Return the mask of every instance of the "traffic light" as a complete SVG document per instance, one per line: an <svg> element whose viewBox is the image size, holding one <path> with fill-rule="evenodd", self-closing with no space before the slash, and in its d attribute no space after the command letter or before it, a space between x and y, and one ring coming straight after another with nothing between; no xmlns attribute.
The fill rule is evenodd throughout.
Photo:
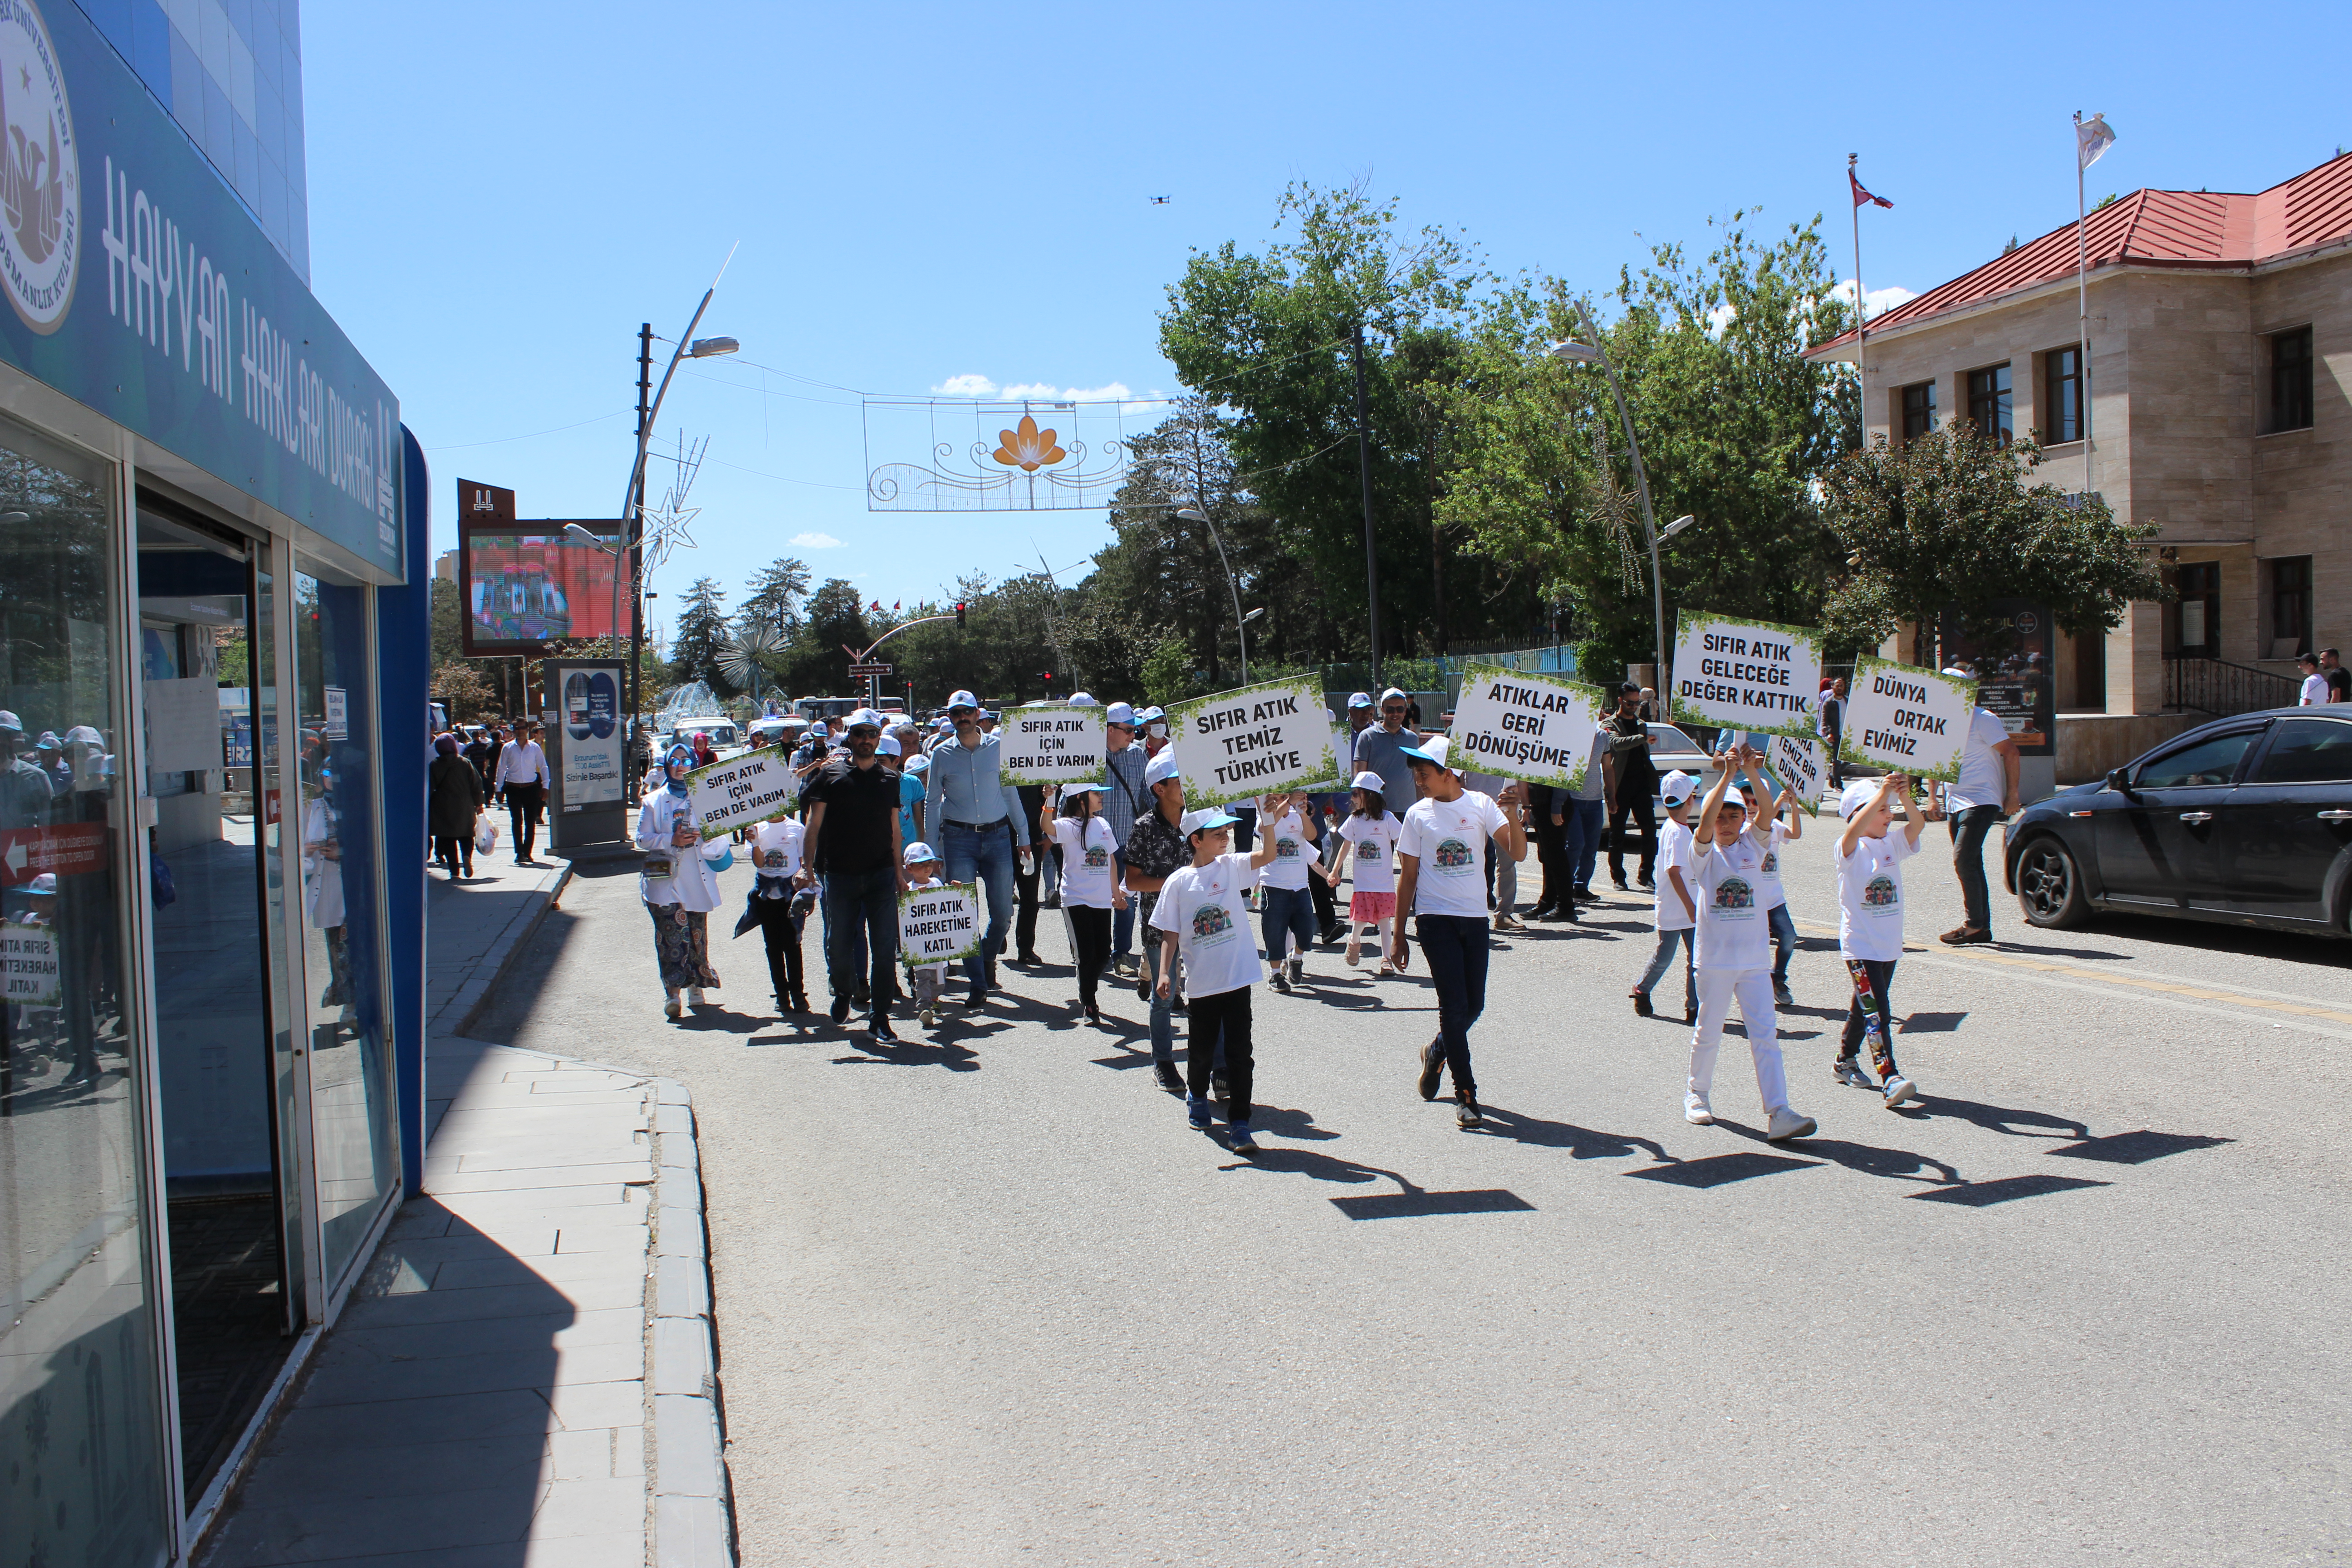
<svg viewBox="0 0 2352 1568"><path fill-rule="evenodd" d="M957 624L960 629L966 628L966 605L962 603L958 603L955 607L955 616Z"/></svg>

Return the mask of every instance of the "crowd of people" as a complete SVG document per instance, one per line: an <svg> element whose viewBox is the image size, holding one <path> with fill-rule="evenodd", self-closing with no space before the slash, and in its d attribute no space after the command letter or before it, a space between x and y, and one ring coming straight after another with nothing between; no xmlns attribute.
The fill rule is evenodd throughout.
<svg viewBox="0 0 2352 1568"><path fill-rule="evenodd" d="M1579 784L1528 785L1454 766L1447 735L1415 728L1416 703L1402 690L1351 694L1347 787L1202 805L1189 803L1162 712L1077 694L1073 704L1102 707L1107 750L1100 776L1056 788L1016 785L1004 776L995 714L961 690L930 725L866 709L810 726L790 755L797 797L762 822L705 842L696 826L688 778L703 759L681 742L648 775L635 837L667 1016L680 1019L720 983L709 957L708 918L723 902L718 874L746 846L754 875L734 934L761 931L779 1013L811 1014L803 935L817 915L830 1019L889 1042L909 1012L929 1029L954 1000L971 1016L990 1006L1003 965L1035 967L1039 912L1058 909L1066 920L1079 1019L1102 1025L1106 994L1131 983L1146 1006L1154 1075L1198 1126L1213 1127L1221 1105L1229 1145L1251 1154L1255 1071L1251 997L1261 984L1286 993L1311 985L1310 959L1336 944L1346 966L1399 978L1425 964L1439 1018L1417 1061L1418 1092L1434 1100L1449 1082L1459 1126L1482 1125L1471 1036L1485 1008L1493 935L1525 930L1528 919L1577 924L1604 849L1616 889L1627 890L1626 856L1654 904L1655 945L1629 994L1637 1015L1655 1016L1653 994L1679 960L1691 1043L1683 1109L1689 1122L1708 1125L1720 1035L1735 1002L1745 1025L1769 1140L1807 1137L1817 1124L1791 1106L1776 1028L1798 940L1780 872L1780 856L1805 831L1806 804L1764 773L1762 753L1730 735L1714 754L1713 781L1651 763L1653 696L1631 682L1596 729ZM1895 1064L1889 994L1904 941L1903 868L1930 818L1948 817L1970 919L1945 942L1986 940L1980 826L2016 808L2015 750L1995 717L1978 710L1958 781L1916 801L1914 782L1899 773L1845 782L1834 795L1839 944L1852 998L1832 1075L1900 1106L1918 1092ZM945 882L971 886L985 917L979 949L955 967L899 963L899 895ZM1532 847L1541 890L1521 919L1516 874ZM1183 1070L1174 1057L1180 1018L1190 1041Z"/></svg>
<svg viewBox="0 0 2352 1568"><path fill-rule="evenodd" d="M538 722L527 719L441 733L433 740L434 756L428 766L428 826L434 860L453 882L475 877L475 855L493 853L498 837L495 823L483 820L492 806L504 805L509 817L514 864L536 866L537 836L553 784Z"/></svg>

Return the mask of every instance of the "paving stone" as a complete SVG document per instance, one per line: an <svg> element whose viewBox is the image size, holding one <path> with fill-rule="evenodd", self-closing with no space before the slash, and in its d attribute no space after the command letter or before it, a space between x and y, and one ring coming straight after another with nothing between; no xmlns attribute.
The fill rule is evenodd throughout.
<svg viewBox="0 0 2352 1568"><path fill-rule="evenodd" d="M644 1394L642 1378L621 1382L560 1384L548 1400L563 1429L570 1430L596 1426L614 1426L642 1422Z"/></svg>
<svg viewBox="0 0 2352 1568"><path fill-rule="evenodd" d="M436 1284L437 1289L457 1289L525 1284L535 1279L565 1287L575 1284L616 1284L644 1279L648 1269L645 1259L622 1249L529 1258L508 1257L453 1262L443 1265Z"/></svg>
<svg viewBox="0 0 2352 1568"><path fill-rule="evenodd" d="M656 1499L656 1563L658 1568L731 1568L734 1561L730 1547L724 1508L716 1498L664 1496Z"/></svg>
<svg viewBox="0 0 2352 1568"><path fill-rule="evenodd" d="M322 1366L353 1361L406 1362L492 1353L523 1354L552 1349L561 1352L603 1343L641 1343L646 1323L640 1307L577 1311L569 1309L538 1314L381 1327L340 1323L320 1347L316 1362Z"/></svg>
<svg viewBox="0 0 2352 1568"><path fill-rule="evenodd" d="M616 1534L634 1525L642 1532L646 1517L647 1496L643 1478L596 1479L550 1482L530 1527L534 1540Z"/></svg>
<svg viewBox="0 0 2352 1568"><path fill-rule="evenodd" d="M694 1119L690 1109L685 1105L664 1103L656 1107L652 1123L656 1132L687 1134L694 1131Z"/></svg>
<svg viewBox="0 0 2352 1568"><path fill-rule="evenodd" d="M706 1319L660 1316L654 1322L652 1380L656 1395L682 1394L708 1398L715 1393L710 1330Z"/></svg>
<svg viewBox="0 0 2352 1568"><path fill-rule="evenodd" d="M700 1213L691 1209L665 1207L656 1246L660 1256L700 1258L706 1256L704 1233Z"/></svg>
<svg viewBox="0 0 2352 1568"><path fill-rule="evenodd" d="M712 1309L707 1268L701 1258L664 1256L656 1258L655 1305L657 1315L664 1317L688 1317L707 1316Z"/></svg>
<svg viewBox="0 0 2352 1568"><path fill-rule="evenodd" d="M644 1376L644 1340L635 1342L616 1341L559 1349L550 1344L535 1351L498 1351L403 1360L352 1358L317 1367L303 1393L304 1405L310 1407L509 1389L551 1390L567 1380L603 1383Z"/></svg>
<svg viewBox="0 0 2352 1568"><path fill-rule="evenodd" d="M656 1447L655 1487L658 1495L719 1496L720 1479L720 1442L715 1406L710 1399L688 1395L659 1394L655 1399Z"/></svg>
<svg viewBox="0 0 2352 1568"><path fill-rule="evenodd" d="M583 1311L641 1305L645 1297L642 1279L630 1289L604 1284L559 1287L543 1282L517 1286L461 1289L435 1289L410 1295L351 1301L341 1321L363 1326L414 1324L538 1315L562 1309Z"/></svg>
<svg viewBox="0 0 2352 1568"><path fill-rule="evenodd" d="M633 1426L555 1431L546 1435L544 1475L553 1481L643 1477L644 1426Z"/></svg>

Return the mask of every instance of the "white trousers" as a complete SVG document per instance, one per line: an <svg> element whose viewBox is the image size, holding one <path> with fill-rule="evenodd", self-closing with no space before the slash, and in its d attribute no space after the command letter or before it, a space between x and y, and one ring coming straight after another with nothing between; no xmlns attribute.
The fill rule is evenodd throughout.
<svg viewBox="0 0 2352 1568"><path fill-rule="evenodd" d="M1732 1002L1736 996L1748 1034L1763 1110L1768 1114L1786 1105L1788 1098L1784 1063L1777 1039L1775 1006L1769 969L1731 970L1704 967L1696 972L1698 1008L1690 1057L1688 1089L1703 1096L1710 1095L1723 1028Z"/></svg>

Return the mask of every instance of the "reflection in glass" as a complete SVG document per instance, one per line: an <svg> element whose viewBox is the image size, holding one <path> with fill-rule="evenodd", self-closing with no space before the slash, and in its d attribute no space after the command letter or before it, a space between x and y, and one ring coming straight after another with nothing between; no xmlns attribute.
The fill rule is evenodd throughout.
<svg viewBox="0 0 2352 1568"><path fill-rule="evenodd" d="M184 1497L193 1504L254 1414L289 1348L289 1294L282 1273L273 1069L259 847L250 785L251 569L247 548L142 508L138 520L142 694L149 791L156 805L152 939L156 1001L155 1057L162 1107Z"/></svg>
<svg viewBox="0 0 2352 1568"><path fill-rule="evenodd" d="M366 591L297 572L295 609L299 736L299 829L303 882L305 1003L310 1047L314 1139L325 1277L331 1285L352 1261L382 1201L398 1179L395 1105L385 1035L374 869L378 859Z"/></svg>
<svg viewBox="0 0 2352 1568"><path fill-rule="evenodd" d="M8 1562L146 1568L163 1550L167 1517L152 1294L145 1261L140 1173L144 1086L131 1079L124 918L131 876L145 873L144 857L121 829L130 795L114 764L121 736L114 696L119 672L108 632L118 614L107 466L0 426L0 948L6 949L0 1014L0 1237L8 1300L0 1309L0 1543Z"/></svg>

